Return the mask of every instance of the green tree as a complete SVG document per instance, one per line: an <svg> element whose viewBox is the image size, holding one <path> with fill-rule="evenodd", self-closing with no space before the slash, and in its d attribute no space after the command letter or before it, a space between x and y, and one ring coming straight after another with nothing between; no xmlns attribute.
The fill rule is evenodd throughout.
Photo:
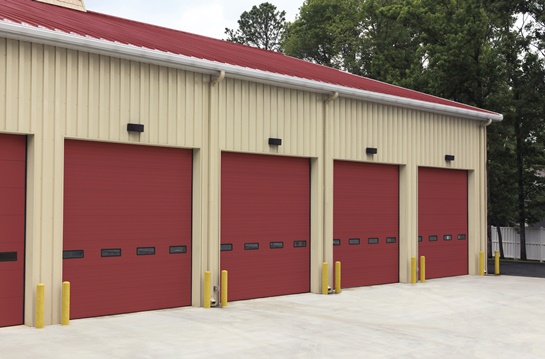
<svg viewBox="0 0 545 359"><path fill-rule="evenodd" d="M244 11L241 15L238 21L238 29L225 28L225 34L228 35L227 41L243 44L267 50L283 52L282 41L286 28L285 11L278 11L276 7L270 3L266 2L254 7L249 11Z"/></svg>
<svg viewBox="0 0 545 359"><path fill-rule="evenodd" d="M509 29L505 26L502 39L502 54L507 68L506 75L510 96L504 109L505 119L501 126L513 128L514 153L517 185L517 222L520 235L521 249L520 256L523 260L527 259L526 248L526 225L540 221L545 215L545 183L544 179L545 157L545 64L543 60L540 35L540 29L544 26L535 20L538 16L532 13L536 4L543 1L531 1L518 4L516 10L518 22L510 25ZM498 157L497 161L502 161L502 157Z"/></svg>
<svg viewBox="0 0 545 359"><path fill-rule="evenodd" d="M545 95L545 87L544 83L545 75L543 62L536 54L528 53L522 61L521 69L512 76L512 84L514 113L508 114L507 121L514 126L516 143L516 162L518 186L518 220L521 244L521 259L527 259L525 230L526 224L540 221L545 214L545 181L544 177L545 159L545 107L543 99Z"/></svg>
<svg viewBox="0 0 545 359"><path fill-rule="evenodd" d="M300 8L299 16L294 22L288 25L287 35L284 43L285 53L305 60L332 67L346 70L359 75L355 61L355 50L358 46L359 41L359 19L360 13L357 7L358 1L350 0L345 1L325 0L307 0Z"/></svg>
<svg viewBox="0 0 545 359"><path fill-rule="evenodd" d="M422 61L418 56L419 44L411 30L398 21L399 12L402 8L400 0L347 0L343 1L331 0L306 0L301 7L298 18L289 25L284 45L286 54L313 62L347 71L351 73L368 77L407 87L417 87L414 74L422 70Z"/></svg>

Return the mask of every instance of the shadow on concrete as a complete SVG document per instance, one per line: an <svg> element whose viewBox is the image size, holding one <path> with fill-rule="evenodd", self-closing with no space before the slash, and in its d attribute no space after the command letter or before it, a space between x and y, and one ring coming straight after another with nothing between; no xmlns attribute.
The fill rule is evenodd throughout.
<svg viewBox="0 0 545 359"><path fill-rule="evenodd" d="M542 263L534 261L527 261L505 260L500 260L500 274L503 275L521 276L528 277L534 277L545 278L545 263ZM489 259L488 264L488 274L494 274L494 260Z"/></svg>

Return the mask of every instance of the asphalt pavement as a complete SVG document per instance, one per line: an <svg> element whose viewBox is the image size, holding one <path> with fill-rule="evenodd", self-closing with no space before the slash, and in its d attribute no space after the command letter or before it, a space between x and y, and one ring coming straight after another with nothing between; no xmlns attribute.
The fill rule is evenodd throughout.
<svg viewBox="0 0 545 359"><path fill-rule="evenodd" d="M500 260L500 274L503 275L530 277L545 278L545 262L529 261L525 261L505 259L506 260ZM488 264L488 273L494 273L494 260L489 259Z"/></svg>

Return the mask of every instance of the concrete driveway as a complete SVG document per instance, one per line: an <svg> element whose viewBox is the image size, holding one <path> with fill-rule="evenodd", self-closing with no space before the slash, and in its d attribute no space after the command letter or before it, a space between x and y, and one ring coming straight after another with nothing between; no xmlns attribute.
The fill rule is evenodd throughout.
<svg viewBox="0 0 545 359"><path fill-rule="evenodd" d="M545 358L545 279L508 276L489 276L483 277L463 276L451 278L430 280L423 284L394 284L345 290L339 295L323 295L307 294L234 302L222 309L185 308L79 320L73 320L69 327L49 326L42 330L26 327L0 328L0 355L1 359L24 358L77 358L302 358Z"/></svg>

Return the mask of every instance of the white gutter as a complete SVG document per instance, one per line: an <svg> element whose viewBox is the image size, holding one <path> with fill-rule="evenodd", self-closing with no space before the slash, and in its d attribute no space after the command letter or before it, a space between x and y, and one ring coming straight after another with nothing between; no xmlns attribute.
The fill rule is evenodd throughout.
<svg viewBox="0 0 545 359"><path fill-rule="evenodd" d="M357 89L332 84L238 66L176 54L84 36L25 25L3 20L0 24L0 34L8 38L39 43L100 54L142 62L148 62L164 66L180 68L202 73L215 74L225 72L227 77L249 80L327 94L338 92L341 96L424 111L484 121L502 121L503 114L489 113L412 99Z"/></svg>

